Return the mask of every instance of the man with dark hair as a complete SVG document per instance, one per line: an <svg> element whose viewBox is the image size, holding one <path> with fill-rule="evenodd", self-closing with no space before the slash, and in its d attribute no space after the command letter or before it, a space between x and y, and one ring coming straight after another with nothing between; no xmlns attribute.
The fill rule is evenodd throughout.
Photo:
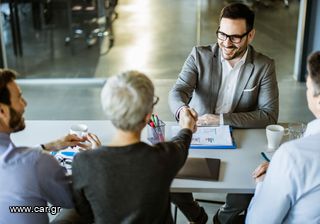
<svg viewBox="0 0 320 224"><path fill-rule="evenodd" d="M223 123L238 128L263 128L268 125L276 123L278 119L279 105L279 98L274 61L261 53L256 52L250 44L253 40L255 35L254 22L254 12L244 4L234 3L223 8L220 15L219 26L216 32L217 43L207 46L200 46L194 47L183 66L176 83L169 94L169 102L171 110L178 121L181 109L190 106L198 112L198 125L215 125ZM220 209L215 217L215 222L228 223L236 223L239 215L245 212L252 195L242 194L228 194L225 205ZM206 216L203 210L194 202L191 194L172 194L172 200L191 221L201 223L201 217Z"/></svg>
<svg viewBox="0 0 320 224"><path fill-rule="evenodd" d="M269 124L276 123L278 118L278 88L276 78L274 62L273 60L255 51L250 44L253 40L255 33L253 26L254 22L254 12L244 5L239 3L235 3L227 6L221 12L219 26L216 32L217 38L217 43L212 45L194 47L191 52L184 65L174 86L169 94L169 102L171 110L178 120L180 110L184 107L191 107L195 108L200 116L198 122L201 125L214 125L219 124L221 114L225 123L240 128L262 128Z"/></svg>
<svg viewBox="0 0 320 224"><path fill-rule="evenodd" d="M319 204L320 190L320 162L319 164L320 153L320 55L319 51L309 55L308 62L307 91L306 93L309 109L313 114L317 118L309 123L303 137L283 144L276 152L271 161L269 166L265 164L260 165L254 172L254 177L257 183L254 197L250 205L246 219L246 223L319 223L320 219L320 208Z"/></svg>
<svg viewBox="0 0 320 224"><path fill-rule="evenodd" d="M68 135L60 139L33 149L26 147L16 147L10 137L10 133L19 132L25 128L25 124L23 115L27 103L23 97L19 86L15 83L16 72L6 69L0 69L0 178L1 182L0 189L0 223L17 223L32 224L37 223L41 224L48 223L47 211L59 212L60 207L65 207L69 208L73 207L71 192L70 179L66 174L66 170L58 164L55 158L44 151L55 151L70 146L76 145L86 140L85 138L80 138L74 135ZM54 207L48 207L47 202L51 203Z"/></svg>

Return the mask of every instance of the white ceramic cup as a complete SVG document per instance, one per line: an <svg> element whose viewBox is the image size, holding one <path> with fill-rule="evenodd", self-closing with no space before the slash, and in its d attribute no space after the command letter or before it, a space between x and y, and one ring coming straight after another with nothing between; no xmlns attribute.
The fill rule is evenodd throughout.
<svg viewBox="0 0 320 224"><path fill-rule="evenodd" d="M268 125L266 128L266 133L268 145L268 150L266 151L272 151L276 150L279 146L283 137L285 130L281 125Z"/></svg>
<svg viewBox="0 0 320 224"><path fill-rule="evenodd" d="M80 137L86 136L88 132L88 126L84 124L74 124L76 125L72 125L70 128L69 132L70 134L74 134Z"/></svg>

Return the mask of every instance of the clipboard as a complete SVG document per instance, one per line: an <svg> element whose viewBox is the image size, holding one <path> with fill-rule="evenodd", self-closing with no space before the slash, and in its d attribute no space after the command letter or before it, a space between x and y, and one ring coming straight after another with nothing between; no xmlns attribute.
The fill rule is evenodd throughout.
<svg viewBox="0 0 320 224"><path fill-rule="evenodd" d="M186 179L205 180L218 181L219 179L220 167L220 163L221 163L220 159L212 158L187 158L187 159L184 165L180 170L176 176L176 178Z"/></svg>

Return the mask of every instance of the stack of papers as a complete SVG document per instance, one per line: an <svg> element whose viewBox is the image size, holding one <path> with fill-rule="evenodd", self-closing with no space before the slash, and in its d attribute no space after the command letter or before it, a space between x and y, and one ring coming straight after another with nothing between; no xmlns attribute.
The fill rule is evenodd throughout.
<svg viewBox="0 0 320 224"><path fill-rule="evenodd" d="M230 127L229 125L222 125L220 126L201 126L197 128L197 132L193 134L191 145L191 148L228 148L232 149L236 148L236 146L233 141L231 134ZM172 129L172 136L176 135L180 129L180 127L178 126L173 126Z"/></svg>

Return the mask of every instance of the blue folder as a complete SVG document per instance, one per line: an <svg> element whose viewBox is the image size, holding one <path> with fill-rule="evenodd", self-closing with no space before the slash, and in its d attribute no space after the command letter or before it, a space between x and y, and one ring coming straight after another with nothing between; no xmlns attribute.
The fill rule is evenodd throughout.
<svg viewBox="0 0 320 224"><path fill-rule="evenodd" d="M233 139L233 144L231 145L190 145L190 149L236 149L237 147L237 146L234 140Z"/></svg>

